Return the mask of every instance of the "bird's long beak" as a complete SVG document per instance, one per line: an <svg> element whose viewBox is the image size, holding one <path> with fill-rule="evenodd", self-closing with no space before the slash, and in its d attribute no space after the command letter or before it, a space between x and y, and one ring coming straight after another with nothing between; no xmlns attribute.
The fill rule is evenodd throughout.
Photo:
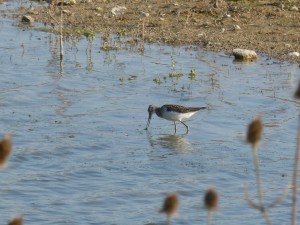
<svg viewBox="0 0 300 225"><path fill-rule="evenodd" d="M149 113L149 115L147 123L145 130L147 130L150 124L152 114Z"/></svg>

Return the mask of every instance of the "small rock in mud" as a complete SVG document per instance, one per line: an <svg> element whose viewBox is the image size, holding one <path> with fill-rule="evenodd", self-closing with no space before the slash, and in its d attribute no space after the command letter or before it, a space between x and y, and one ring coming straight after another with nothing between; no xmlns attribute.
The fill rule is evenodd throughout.
<svg viewBox="0 0 300 225"><path fill-rule="evenodd" d="M238 25L233 25L234 30L241 30L241 27Z"/></svg>
<svg viewBox="0 0 300 225"><path fill-rule="evenodd" d="M77 4L76 0L67 0L65 3L68 5L73 5Z"/></svg>
<svg viewBox="0 0 300 225"><path fill-rule="evenodd" d="M149 17L150 15L151 14L141 11L140 12L140 16L143 17Z"/></svg>
<svg viewBox="0 0 300 225"><path fill-rule="evenodd" d="M300 55L300 53L298 52L291 52L287 55L292 56L299 57Z"/></svg>
<svg viewBox="0 0 300 225"><path fill-rule="evenodd" d="M297 6L293 6L289 9L292 11L299 11L298 7Z"/></svg>
<svg viewBox="0 0 300 225"><path fill-rule="evenodd" d="M104 10L100 7L97 7L96 6L95 11L102 12Z"/></svg>
<svg viewBox="0 0 300 225"><path fill-rule="evenodd" d="M21 21L21 22L26 23L30 23L30 24L34 22L34 21L33 17L27 15L23 15Z"/></svg>
<svg viewBox="0 0 300 225"><path fill-rule="evenodd" d="M62 10L63 13L69 15L71 15L72 14L70 10Z"/></svg>
<svg viewBox="0 0 300 225"><path fill-rule="evenodd" d="M257 57L257 56L256 52L252 50L242 49L233 49L233 54L235 57L235 59L242 60L256 59Z"/></svg>
<svg viewBox="0 0 300 225"><path fill-rule="evenodd" d="M124 15L127 10L128 9L124 6L115 6L117 7L113 7L111 11L111 13L115 16L117 16Z"/></svg>

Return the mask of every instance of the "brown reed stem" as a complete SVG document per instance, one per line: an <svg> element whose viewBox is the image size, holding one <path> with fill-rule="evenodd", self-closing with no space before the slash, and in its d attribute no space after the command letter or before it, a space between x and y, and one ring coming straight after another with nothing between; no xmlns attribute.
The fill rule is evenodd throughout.
<svg viewBox="0 0 300 225"><path fill-rule="evenodd" d="M141 49L143 53L144 51L144 45L145 31L145 21L143 17L142 30L142 44Z"/></svg>
<svg viewBox="0 0 300 225"><path fill-rule="evenodd" d="M60 61L64 60L63 59L64 52L63 49L63 13L61 8L60 13Z"/></svg>
<svg viewBox="0 0 300 225"><path fill-rule="evenodd" d="M211 225L212 215L212 214L211 210L208 210L207 221L207 225Z"/></svg>
<svg viewBox="0 0 300 225"><path fill-rule="evenodd" d="M171 225L171 216L167 216L167 225Z"/></svg>
<svg viewBox="0 0 300 225"><path fill-rule="evenodd" d="M292 225L296 225L297 223L297 216L296 218L297 210L297 201L298 177L298 168L300 153L300 115L299 113L298 124L298 131L297 148L295 153L294 166L293 183L293 199L292 216Z"/></svg>
<svg viewBox="0 0 300 225"><path fill-rule="evenodd" d="M261 185L262 187L262 183L260 173L259 162L259 158L257 152L257 148L258 144L257 143L253 145L252 150L252 151L255 167L256 176L257 188L257 193L259 201L259 207L260 211L263 215L266 221L269 225L272 225L272 223L266 210L264 206L264 200Z"/></svg>
<svg viewBox="0 0 300 225"><path fill-rule="evenodd" d="M261 180L259 166L259 161L257 153L257 144L254 144L252 150L253 158L255 166L256 177L257 187L257 194L259 199L259 203L260 207L263 207L263 196L261 188L261 182L262 184Z"/></svg>

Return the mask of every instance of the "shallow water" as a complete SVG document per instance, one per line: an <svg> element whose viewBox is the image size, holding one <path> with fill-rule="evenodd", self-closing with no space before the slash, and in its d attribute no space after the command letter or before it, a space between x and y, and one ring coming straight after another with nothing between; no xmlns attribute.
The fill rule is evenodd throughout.
<svg viewBox="0 0 300 225"><path fill-rule="evenodd" d="M6 169L0 171L0 219L4 224L13 214L24 214L25 224L129 224L165 224L165 217L158 212L167 193L177 191L180 196L180 209L172 224L206 224L206 212L203 206L203 196L208 187L215 186L220 194L220 210L213 215L214 224L265 224L262 216L248 206L244 199L243 185L248 185L249 193L255 199L256 188L254 170L250 146L245 143L246 126L257 113L261 114L265 126L263 140L259 151L265 198L268 203L279 197L292 177L293 160L296 143L297 117L300 105L292 99L299 77L299 65L279 62L262 56L256 62L244 64L234 62L232 58L219 53L211 53L195 47L184 47L174 48L163 45L146 45L144 55L135 48L124 50L104 52L100 48L103 41L97 36L89 53L87 40L65 42L65 54L62 74L59 59L59 44L56 35L15 27L13 21L3 17L0 29L0 81L1 133L12 132L14 140L14 149ZM161 105L167 102L189 106L209 106L208 110L199 113L187 121L191 131L185 135L185 127L179 124L176 136L172 122L160 119L154 115L148 131L144 130L148 116L147 109L149 104ZM291 198L290 194L281 204L271 210L270 216L275 224L290 224ZM168 78L171 71L184 74L178 78ZM197 76L192 79L189 74L194 67ZM155 82L154 78L160 78L161 83Z"/></svg>

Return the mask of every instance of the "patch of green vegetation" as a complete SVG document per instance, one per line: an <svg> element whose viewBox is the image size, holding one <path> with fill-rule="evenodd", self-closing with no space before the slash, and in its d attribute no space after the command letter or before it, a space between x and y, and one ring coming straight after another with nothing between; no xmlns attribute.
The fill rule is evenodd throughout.
<svg viewBox="0 0 300 225"><path fill-rule="evenodd" d="M53 28L43 27L39 27L41 28L34 28L34 30L43 32L52 33L58 33L59 31Z"/></svg>
<svg viewBox="0 0 300 225"><path fill-rule="evenodd" d="M92 40L95 39L96 36L95 35L93 31L84 31L83 34L88 40Z"/></svg>
<svg viewBox="0 0 300 225"><path fill-rule="evenodd" d="M104 51L119 50L119 47L110 45L103 45L99 48Z"/></svg>
<svg viewBox="0 0 300 225"><path fill-rule="evenodd" d="M195 68L193 68L190 70L189 77L191 80L195 79L196 75L196 71Z"/></svg>
<svg viewBox="0 0 300 225"><path fill-rule="evenodd" d="M159 85L160 83L161 85L161 81L159 77L157 77L153 79L154 82Z"/></svg>
<svg viewBox="0 0 300 225"><path fill-rule="evenodd" d="M177 79L182 76L183 76L183 73L177 72L171 72L170 74L169 72L169 77L172 78L177 78Z"/></svg>
<svg viewBox="0 0 300 225"><path fill-rule="evenodd" d="M125 29L121 29L118 33L117 31L117 35L120 36L126 36L127 34L127 33Z"/></svg>
<svg viewBox="0 0 300 225"><path fill-rule="evenodd" d="M171 55L171 73L169 73L169 78L177 78L177 79L182 76L183 76L183 73L177 71L175 65L175 61L172 53Z"/></svg>
<svg viewBox="0 0 300 225"><path fill-rule="evenodd" d="M78 37L83 35L84 36L89 40L91 40L95 39L96 36L94 31L90 31L78 29L73 29L63 28L62 31L63 35L68 36L78 36ZM40 28L34 28L34 30L44 32L51 33L60 34L60 29L58 28L42 27L38 27Z"/></svg>

